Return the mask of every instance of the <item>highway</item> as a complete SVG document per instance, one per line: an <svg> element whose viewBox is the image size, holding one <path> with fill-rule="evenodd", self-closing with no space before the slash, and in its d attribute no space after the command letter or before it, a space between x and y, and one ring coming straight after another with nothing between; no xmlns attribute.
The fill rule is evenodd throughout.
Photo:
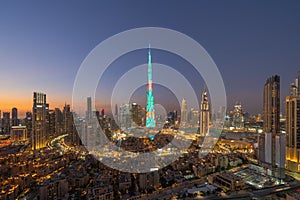
<svg viewBox="0 0 300 200"><path fill-rule="evenodd" d="M68 134L64 134L64 135L59 136L53 139L47 143L47 146L49 149L58 148L59 151L62 152L66 152L70 150L70 147L69 147L64 143L63 138L67 136L68 136Z"/></svg>

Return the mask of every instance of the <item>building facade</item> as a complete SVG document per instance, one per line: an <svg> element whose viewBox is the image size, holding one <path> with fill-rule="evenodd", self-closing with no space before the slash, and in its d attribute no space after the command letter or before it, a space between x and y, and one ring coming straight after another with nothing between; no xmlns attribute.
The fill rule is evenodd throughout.
<svg viewBox="0 0 300 200"><path fill-rule="evenodd" d="M12 141L15 142L26 141L28 139L27 130L26 126L13 126L11 127L10 136Z"/></svg>
<svg viewBox="0 0 300 200"><path fill-rule="evenodd" d="M208 98L207 92L205 89L202 93L202 99L200 107L200 135L205 136L208 134L209 134L209 130L210 116L210 108Z"/></svg>
<svg viewBox="0 0 300 200"><path fill-rule="evenodd" d="M32 145L32 149L35 150L46 147L47 142L46 123L46 106L47 108L46 101L46 94L42 93L34 92L33 96L32 121L32 132L31 137L32 137L31 141Z"/></svg>
<svg viewBox="0 0 300 200"><path fill-rule="evenodd" d="M296 172L300 172L300 96L289 96L287 97L286 98L286 165L287 169Z"/></svg>
<svg viewBox="0 0 300 200"><path fill-rule="evenodd" d="M263 131L275 134L280 132L280 76L276 75L267 79L267 80L264 86L264 99L263 104L264 118Z"/></svg>
<svg viewBox="0 0 300 200"><path fill-rule="evenodd" d="M269 168L276 168L276 136L280 131L280 76L276 75L267 79L267 80L264 86L263 105L264 116L263 129L264 133L259 135L258 142L265 142L265 148L263 152L262 149L259 149L259 158L264 157L264 160L259 160L260 163L267 163ZM270 148L266 148L266 145L270 143ZM263 144L259 143L258 146L263 146ZM265 153L265 156L260 155Z"/></svg>

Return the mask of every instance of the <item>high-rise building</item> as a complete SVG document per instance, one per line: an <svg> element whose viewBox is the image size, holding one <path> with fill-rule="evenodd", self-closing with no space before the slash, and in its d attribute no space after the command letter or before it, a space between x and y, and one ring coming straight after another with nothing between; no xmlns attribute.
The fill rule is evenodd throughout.
<svg viewBox="0 0 300 200"><path fill-rule="evenodd" d="M46 106L47 108L46 101L46 94L42 93L34 92L33 94L33 98L32 119L32 135L31 133L32 140L31 138L32 145L32 149L35 150L45 147L46 147L47 140L46 125Z"/></svg>
<svg viewBox="0 0 300 200"><path fill-rule="evenodd" d="M105 117L105 110L103 108L101 111L101 117Z"/></svg>
<svg viewBox="0 0 300 200"><path fill-rule="evenodd" d="M297 77L295 82L296 88L297 86L297 92L298 90L297 95L299 95L300 97L300 71L298 71Z"/></svg>
<svg viewBox="0 0 300 200"><path fill-rule="evenodd" d="M10 112L3 112L2 126L4 134L10 134Z"/></svg>
<svg viewBox="0 0 300 200"><path fill-rule="evenodd" d="M131 108L132 122L136 123L135 124L135 125L140 126L144 126L145 118L145 111L140 105L136 103L132 103Z"/></svg>
<svg viewBox="0 0 300 200"><path fill-rule="evenodd" d="M169 112L167 115L167 119L166 124L168 127L174 126L175 124L175 113L173 112Z"/></svg>
<svg viewBox="0 0 300 200"><path fill-rule="evenodd" d="M47 123L46 121L47 127L47 134L48 134L50 139L54 138L55 136L56 138L55 129L55 111L53 110L48 110L46 113Z"/></svg>
<svg viewBox="0 0 300 200"><path fill-rule="evenodd" d="M286 97L286 147L286 151L287 169L297 172L300 172L300 96L290 96Z"/></svg>
<svg viewBox="0 0 300 200"><path fill-rule="evenodd" d="M92 101L91 97L87 97L87 111L86 118L87 120L91 120L92 118Z"/></svg>
<svg viewBox="0 0 300 200"><path fill-rule="evenodd" d="M12 108L12 126L18 126L19 124L18 116L18 112L17 108Z"/></svg>
<svg viewBox="0 0 300 200"><path fill-rule="evenodd" d="M264 114L264 119L263 128L264 132L269 132L275 134L280 132L280 76L276 75L267 79L267 80L264 87L264 100L263 104Z"/></svg>
<svg viewBox="0 0 300 200"><path fill-rule="evenodd" d="M180 122L181 120L181 125L185 125L188 121L188 116L187 103L185 99L185 98L182 99L181 108L181 118Z"/></svg>
<svg viewBox="0 0 300 200"><path fill-rule="evenodd" d="M276 138L275 138L278 133L280 133L280 76L276 75L269 78L268 78L264 86L264 90L263 107L264 114L263 129L264 133L258 137L267 137L263 135L270 132L272 136L271 143L272 141L271 149L265 149L266 151L270 151L271 153L267 156L271 155L271 158L269 158L265 157L265 160L259 162L265 162L271 165L269 166L275 168L276 166ZM259 154L263 154L265 152L259 151ZM261 146L261 143L257 145ZM270 159L270 163L265 161L269 161ZM261 141L260 139L257 141ZM265 141L266 143L266 138Z"/></svg>
<svg viewBox="0 0 300 200"><path fill-rule="evenodd" d="M27 129L28 137L32 138L31 137L32 127L32 113L30 112L26 112L26 115L24 121L25 121L25 125Z"/></svg>
<svg viewBox="0 0 300 200"><path fill-rule="evenodd" d="M298 77L295 82L295 84L291 84L291 89L290 96L286 96L286 168L294 172L300 172L300 94L299 92L295 93L294 91L294 87L295 85L297 91L299 91L299 80L300 70L298 73Z"/></svg>
<svg viewBox="0 0 300 200"><path fill-rule="evenodd" d="M244 128L245 119L245 115L242 109L242 107L241 103L237 103L234 105L234 109L232 119L232 126L236 129L240 129Z"/></svg>
<svg viewBox="0 0 300 200"><path fill-rule="evenodd" d="M131 111L131 106L128 104L123 104L125 105L121 105L119 111L119 124L121 129L126 129L131 127L132 123L132 117L131 113L130 109Z"/></svg>
<svg viewBox="0 0 300 200"><path fill-rule="evenodd" d="M118 105L116 103L115 108L115 116L118 116Z"/></svg>
<svg viewBox="0 0 300 200"><path fill-rule="evenodd" d="M52 117L56 117L54 115L54 111L52 110L50 110L50 108L49 104L46 104L45 111L46 119L45 117L46 121L46 132L47 140L50 139L54 138L55 136L55 128L54 130L55 125L54 118Z"/></svg>
<svg viewBox="0 0 300 200"><path fill-rule="evenodd" d="M200 135L205 136L208 134L209 134L209 130L210 116L210 108L208 98L207 92L205 89L202 93L202 98L200 108Z"/></svg>
<svg viewBox="0 0 300 200"><path fill-rule="evenodd" d="M73 130L72 134L71 135L71 141L73 145L80 145L81 143L81 138L79 137L78 128L79 127L75 126L75 120L74 120L76 115L73 115L73 112L72 114Z"/></svg>
<svg viewBox="0 0 300 200"><path fill-rule="evenodd" d="M298 89L295 83L291 83L290 88L290 96L297 96L298 94Z"/></svg>
<svg viewBox="0 0 300 200"><path fill-rule="evenodd" d="M58 136L63 134L63 115L60 109L59 108L55 108L54 113L55 111L55 135Z"/></svg>
<svg viewBox="0 0 300 200"><path fill-rule="evenodd" d="M152 81L152 69L151 54L151 50L149 45L148 54L148 80L147 97L146 115L146 127L149 128L154 128L156 125L155 118L155 114L153 90Z"/></svg>
<svg viewBox="0 0 300 200"><path fill-rule="evenodd" d="M198 110L197 110L193 108L191 108L189 112L189 113L188 121L190 122L191 127L194 127L199 128L199 114Z"/></svg>
<svg viewBox="0 0 300 200"><path fill-rule="evenodd" d="M70 107L70 105L65 104L63 111L63 132L69 134L71 134L73 131L73 122L72 113Z"/></svg>
<svg viewBox="0 0 300 200"><path fill-rule="evenodd" d="M115 108L114 120L118 123L118 117L119 115L118 110L118 106L116 103Z"/></svg>

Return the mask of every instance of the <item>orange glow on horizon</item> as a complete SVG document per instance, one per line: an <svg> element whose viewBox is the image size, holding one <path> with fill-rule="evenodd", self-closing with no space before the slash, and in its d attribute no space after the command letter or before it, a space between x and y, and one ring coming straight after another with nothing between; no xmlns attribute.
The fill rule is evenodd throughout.
<svg viewBox="0 0 300 200"><path fill-rule="evenodd" d="M22 98L10 98L0 99L0 104L1 116L2 118L3 112L10 112L10 114L13 107L14 109L14 107L18 109L18 116L21 120L24 116L25 117L26 112L32 112L32 97L30 98L26 97L24 98L20 97ZM70 104L72 103L68 102L64 101L66 100L59 100L57 99L52 101L47 99L47 103L49 103L50 109L58 108L62 109L65 104L65 103Z"/></svg>
<svg viewBox="0 0 300 200"><path fill-rule="evenodd" d="M18 118L21 119L25 118L26 112L32 112L33 96L33 92L23 91L21 91L17 93L11 92L5 92L5 98L1 98L0 100L0 104L1 118L3 117L3 112L12 112L12 108L14 108L14 107L18 109ZM70 94L70 96L66 94L55 94L45 91L47 92L43 92L47 95L47 103L48 103L51 110L58 108L62 110L65 104L71 105L71 111L72 109L72 99ZM104 108L106 112L110 109L110 105L105 104L105 103L100 101L96 101L96 106L94 109L100 110ZM86 106L86 102L82 102L82 108L83 112L81 113L85 113Z"/></svg>

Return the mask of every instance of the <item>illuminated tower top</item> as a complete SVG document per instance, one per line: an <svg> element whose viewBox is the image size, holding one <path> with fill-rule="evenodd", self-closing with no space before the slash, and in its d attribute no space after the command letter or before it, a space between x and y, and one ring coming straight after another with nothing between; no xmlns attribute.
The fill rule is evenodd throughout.
<svg viewBox="0 0 300 200"><path fill-rule="evenodd" d="M149 43L148 54L148 79L147 96L147 102L146 113L147 111L146 118L146 127L149 128L154 128L156 124L155 122L155 118L154 101L153 91L152 82L152 70L151 53L150 45Z"/></svg>

